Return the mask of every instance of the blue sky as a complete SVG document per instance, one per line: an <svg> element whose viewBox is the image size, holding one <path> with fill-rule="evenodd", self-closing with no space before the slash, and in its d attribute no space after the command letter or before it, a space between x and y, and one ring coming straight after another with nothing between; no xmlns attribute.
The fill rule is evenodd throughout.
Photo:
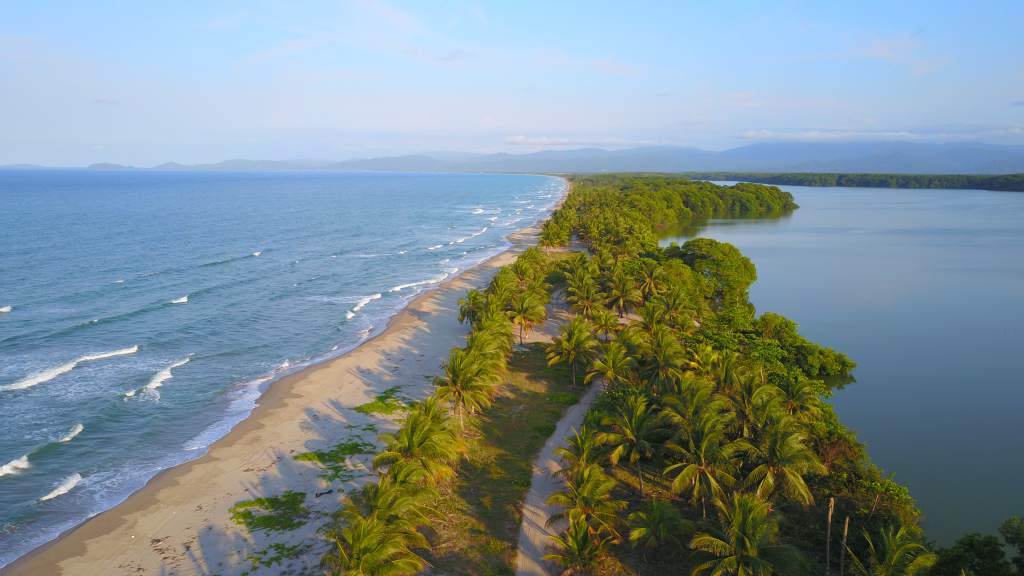
<svg viewBox="0 0 1024 576"><path fill-rule="evenodd" d="M671 144L720 149L762 141L976 141L1024 145L1024 2L989 2L393 2L364 0L324 2L93 2L0 2L0 164L23 162L64 165L111 161L145 165L166 161L197 162L239 157L262 159L345 158L432 150L525 152L546 148Z"/></svg>

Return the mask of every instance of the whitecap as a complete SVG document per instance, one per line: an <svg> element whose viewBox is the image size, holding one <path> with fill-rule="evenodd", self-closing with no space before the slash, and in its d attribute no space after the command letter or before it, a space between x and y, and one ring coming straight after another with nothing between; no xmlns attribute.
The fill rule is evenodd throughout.
<svg viewBox="0 0 1024 576"><path fill-rule="evenodd" d="M10 305L5 305L7 306L0 307L0 313L8 313L12 311L13 307Z"/></svg>
<svg viewBox="0 0 1024 576"><path fill-rule="evenodd" d="M40 502L50 500L67 493L71 490L82 480L82 476L79 473L75 473L65 478L49 493L39 499Z"/></svg>
<svg viewBox="0 0 1024 576"><path fill-rule="evenodd" d="M372 295L361 298L349 312L347 316L350 319L358 312L369 303L382 297L383 294L377 293Z"/></svg>
<svg viewBox="0 0 1024 576"><path fill-rule="evenodd" d="M30 464L28 460L28 455L24 455L11 461L0 467L0 477L17 474L24 470L29 468Z"/></svg>
<svg viewBox="0 0 1024 576"><path fill-rule="evenodd" d="M84 425L80 423L76 423L67 434L64 435L58 442L65 443L69 442L73 439L84 430Z"/></svg>
<svg viewBox="0 0 1024 576"><path fill-rule="evenodd" d="M133 354L140 348L136 345L129 348L120 349L108 352L81 356L67 363L35 373L17 382L0 388L0 390L16 390L28 388L51 380L74 369L79 363L100 360L117 356Z"/></svg>
<svg viewBox="0 0 1024 576"><path fill-rule="evenodd" d="M427 285L440 283L456 272L457 272L457 268L451 268L445 273L425 280L398 285L389 289L388 292L399 292L405 289L410 288Z"/></svg>
<svg viewBox="0 0 1024 576"><path fill-rule="evenodd" d="M120 284L125 282L125 280L123 279L118 279L114 281L116 282L114 283Z"/></svg>
<svg viewBox="0 0 1024 576"><path fill-rule="evenodd" d="M494 222L499 218L498 216L494 216L488 218L489 221Z"/></svg>
<svg viewBox="0 0 1024 576"><path fill-rule="evenodd" d="M257 257L261 256L262 252L263 251L254 251L252 254L252 256Z"/></svg>
<svg viewBox="0 0 1024 576"><path fill-rule="evenodd" d="M472 212L474 214L481 214L485 211L483 209L478 207L479 208L475 208Z"/></svg>
<svg viewBox="0 0 1024 576"><path fill-rule="evenodd" d="M443 246L442 244L438 244L427 248L429 250L436 250L442 248Z"/></svg>
<svg viewBox="0 0 1024 576"><path fill-rule="evenodd" d="M125 393L125 399L130 398L141 392L155 395L159 400L159 394L158 390L164 382L172 378L172 370L190 362L191 354L186 357L174 362L157 372L144 387L134 390Z"/></svg>
<svg viewBox="0 0 1024 576"><path fill-rule="evenodd" d="M188 295L186 295L179 298L169 301L170 304L183 304L187 303L189 299Z"/></svg>

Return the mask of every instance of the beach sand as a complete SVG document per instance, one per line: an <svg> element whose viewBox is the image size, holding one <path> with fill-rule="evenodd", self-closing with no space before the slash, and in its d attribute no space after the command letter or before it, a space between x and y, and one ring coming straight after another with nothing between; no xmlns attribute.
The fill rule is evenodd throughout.
<svg viewBox="0 0 1024 576"><path fill-rule="evenodd" d="M349 353L278 380L263 394L254 412L199 458L161 473L118 506L91 519L1 570L4 575L108 574L171 574L314 573L326 543L316 533L339 507L340 497L373 477L369 469L370 454L351 458L355 476L344 484L323 480L318 465L293 459L296 454L328 448L351 439L375 443L378 433L395 427L388 417L366 415L352 410L390 387L401 386L401 395L415 400L428 395L432 380L451 348L463 345L469 327L457 323L458 301L468 289L485 287L496 271L538 240L539 227L534 226L509 236L514 247L425 293L392 318L386 330ZM279 495L289 490L306 493L305 505L311 510L309 521L301 528L285 532L251 532L231 521L229 510L237 501ZM297 552L269 567L254 563L254 557L270 562L272 543L299 547ZM366 424L376 424L376 430L365 429ZM333 493L314 496L333 488Z"/></svg>

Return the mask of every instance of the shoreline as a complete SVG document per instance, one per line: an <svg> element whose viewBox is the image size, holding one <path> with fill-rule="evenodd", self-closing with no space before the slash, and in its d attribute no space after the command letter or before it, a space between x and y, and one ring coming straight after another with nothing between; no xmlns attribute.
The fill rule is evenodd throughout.
<svg viewBox="0 0 1024 576"><path fill-rule="evenodd" d="M524 250L538 243L540 227L568 196L570 184L566 177L556 176L564 182L562 193L543 218L506 236L508 248L426 289L390 318L382 329L346 352L323 360L272 381L259 397L253 410L196 458L156 473L145 485L114 506L87 519L0 568L1 574L120 573L235 573L253 569L252 558L268 546L286 540L308 546L298 560L306 568L315 567L319 559L315 520L287 534L250 533L231 521L228 508L238 501L255 497L274 496L292 488L306 493L312 518L324 517L337 507L339 494L355 489L372 474L367 470L368 458L353 457L352 465L366 472L341 484L323 480L320 468L311 463L295 461L291 456L354 439L376 443L376 435L393 424L390 418L363 415L352 410L392 386L400 385L404 396L417 397L430 387L430 379L453 346L461 345L468 329L457 322L457 301L468 289L484 287L495 272ZM310 496L328 490L333 492L331 497ZM367 434L368 425L382 428Z"/></svg>

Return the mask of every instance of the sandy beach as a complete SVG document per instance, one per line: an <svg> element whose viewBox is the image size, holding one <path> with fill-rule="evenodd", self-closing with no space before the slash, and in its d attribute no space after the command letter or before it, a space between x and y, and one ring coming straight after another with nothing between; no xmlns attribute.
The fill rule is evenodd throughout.
<svg viewBox="0 0 1024 576"><path fill-rule="evenodd" d="M392 419L353 411L387 389L398 386L402 397L417 399L428 395L432 380L452 347L463 345L468 328L458 322L458 300L471 288L485 287L497 270L538 241L539 225L509 235L512 248L420 295L390 320L386 330L344 355L278 380L263 395L254 411L199 458L162 472L119 505L91 519L0 570L5 575L77 574L173 574L306 573L316 570L325 543L316 533L338 508L341 495L372 478L369 467L370 454L352 457L350 464L355 476L344 483L326 481L318 465L293 459L295 454L324 449L349 440L376 443L378 433L394 427ZM233 522L228 509L238 501L279 495L290 490L306 493L305 506L312 512L303 527L287 532L251 532ZM302 546L301 552L268 567L254 561L266 557L269 545Z"/></svg>

